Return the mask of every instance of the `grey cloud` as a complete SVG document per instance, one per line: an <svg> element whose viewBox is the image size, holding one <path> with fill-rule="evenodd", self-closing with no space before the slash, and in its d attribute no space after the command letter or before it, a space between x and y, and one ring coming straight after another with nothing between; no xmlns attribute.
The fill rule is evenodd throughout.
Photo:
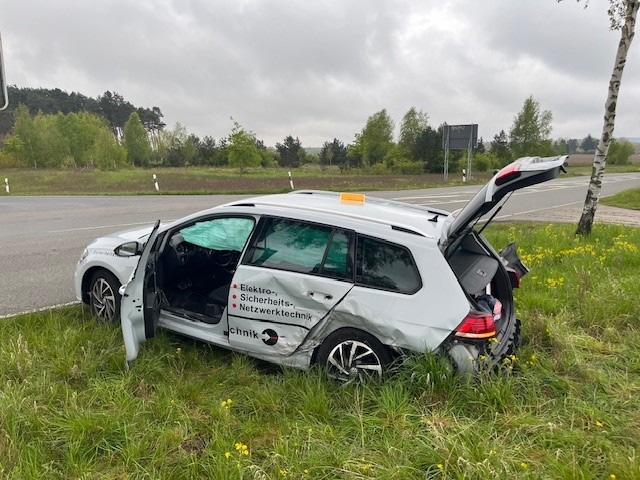
<svg viewBox="0 0 640 480"><path fill-rule="evenodd" d="M477 122L485 140L511 125L525 98L532 95L554 114L554 136L599 135L605 95L618 37L607 29L606 6L592 1L586 11L573 1L520 2L497 0L428 2L365 0L321 0L310 2L287 0L153 0L92 0L23 0L3 5L2 28L8 80L20 86L59 88L96 96L107 90L116 91L138 106L160 106L170 127L178 121L197 135L225 136L231 128L231 115L271 146L288 135L298 136L307 147L337 137L348 143L363 126L368 116L386 107L398 126L409 106L425 110L434 126L444 122ZM640 119L634 108L640 94L640 65L632 52L622 86L616 134L633 136Z"/></svg>

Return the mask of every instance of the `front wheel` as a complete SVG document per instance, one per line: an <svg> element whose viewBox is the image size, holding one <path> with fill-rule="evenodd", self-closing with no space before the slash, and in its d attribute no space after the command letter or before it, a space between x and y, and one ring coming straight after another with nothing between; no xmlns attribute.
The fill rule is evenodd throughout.
<svg viewBox="0 0 640 480"><path fill-rule="evenodd" d="M111 273L105 270L100 270L95 273L90 281L89 302L92 313L97 317L100 322L110 323L118 320L120 315L120 305L121 297L118 291L121 285L118 279Z"/></svg>
<svg viewBox="0 0 640 480"><path fill-rule="evenodd" d="M341 329L328 336L318 350L317 363L326 370L327 377L344 383L363 382L370 380L378 381L382 380L391 361L391 356L385 346L374 337L364 332L353 329Z"/></svg>

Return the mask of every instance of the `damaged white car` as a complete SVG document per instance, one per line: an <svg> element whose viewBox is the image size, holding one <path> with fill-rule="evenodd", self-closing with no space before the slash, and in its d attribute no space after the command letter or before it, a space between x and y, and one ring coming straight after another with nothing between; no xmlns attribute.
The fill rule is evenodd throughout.
<svg viewBox="0 0 640 480"><path fill-rule="evenodd" d="M159 327L274 363L307 369L318 363L333 378L348 381L382 377L393 359L402 353L433 351L445 354L459 372L473 373L481 362L498 363L518 346L521 325L516 315L512 292L528 269L518 260L513 244L498 254L475 228L480 218L494 209L506 195L518 189L557 177L567 157L523 157L499 171L463 209L453 214L444 211L355 194L303 191L245 199L203 211L166 225L124 233L98 239L86 249L76 271L76 296L90 305L97 316L107 322L120 315L128 363L137 358L141 343L153 336Z"/></svg>

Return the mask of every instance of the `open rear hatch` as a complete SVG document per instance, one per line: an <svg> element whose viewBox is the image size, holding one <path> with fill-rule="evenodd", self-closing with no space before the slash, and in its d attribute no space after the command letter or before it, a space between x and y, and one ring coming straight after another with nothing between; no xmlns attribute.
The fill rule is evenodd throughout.
<svg viewBox="0 0 640 480"><path fill-rule="evenodd" d="M516 190L548 181L557 177L560 173L565 171L564 166L568 156L552 157L524 157L517 160L501 169L462 209L454 213L449 220L448 224L443 231L440 248L444 251L470 228L474 223L491 210L508 194Z"/></svg>

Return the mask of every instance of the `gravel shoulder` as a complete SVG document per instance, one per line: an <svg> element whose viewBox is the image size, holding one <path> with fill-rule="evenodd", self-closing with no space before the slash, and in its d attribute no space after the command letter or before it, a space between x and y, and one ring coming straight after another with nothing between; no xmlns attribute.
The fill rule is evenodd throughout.
<svg viewBox="0 0 640 480"><path fill-rule="evenodd" d="M614 224L633 226L640 226L640 211L609 206L598 204L595 215L595 223ZM583 204L575 204L577 205L564 206L561 208L554 208L527 215L527 220L551 222L573 223L578 224L582 211Z"/></svg>

